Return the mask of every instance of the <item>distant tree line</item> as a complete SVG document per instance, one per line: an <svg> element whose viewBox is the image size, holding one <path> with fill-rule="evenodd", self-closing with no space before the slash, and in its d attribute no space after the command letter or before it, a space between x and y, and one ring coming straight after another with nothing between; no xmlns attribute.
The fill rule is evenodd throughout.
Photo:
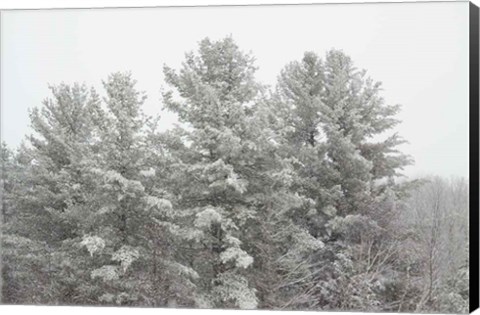
<svg viewBox="0 0 480 315"><path fill-rule="evenodd" d="M113 73L103 82L104 96L82 84L51 86L51 97L29 113L33 133L14 151L2 145L2 233L1 237L2 279L1 302L10 304L91 305L264 309L389 311L412 312L467 312L468 306L468 181L433 178L413 181L401 178L401 170L413 161L397 149L404 140L391 130L398 124L399 105L387 105L381 95L381 86L356 67L344 52L332 49L322 58L311 52L283 67L273 90L256 81L254 57L241 51L231 37L216 41L202 39L196 51L187 53L179 70L164 66L165 87L160 107L176 114L180 123L167 131L158 132L159 118L145 115L141 108L147 96L135 89L135 81L129 73Z"/></svg>

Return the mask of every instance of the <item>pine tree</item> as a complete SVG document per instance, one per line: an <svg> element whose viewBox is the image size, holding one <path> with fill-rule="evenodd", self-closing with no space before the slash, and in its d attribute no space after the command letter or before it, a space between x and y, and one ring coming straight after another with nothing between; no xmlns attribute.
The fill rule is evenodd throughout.
<svg viewBox="0 0 480 315"><path fill-rule="evenodd" d="M15 158L17 166L17 179L18 183L10 193L14 196L15 213L6 226L3 242L5 253L6 268L14 268L9 276L14 277L7 283L13 287L20 286L11 296L23 303L38 303L47 304L61 302L64 287L57 287L56 268L60 268L53 256L63 256L62 242L76 236L76 221L67 210L69 205L82 202L84 195L78 188L86 181L81 175L84 161L89 159L88 144L91 138L92 127L89 112L96 102L96 94L82 85L76 84L72 86L62 84L50 87L53 97L44 101L42 109L34 108L30 117L34 132L20 148ZM28 283L34 286L31 290L23 285ZM30 294L35 290L37 294Z"/></svg>
<svg viewBox="0 0 480 315"><path fill-rule="evenodd" d="M193 286L189 280L197 276L193 270L176 262L174 254L180 233L180 227L174 222L177 215L173 208L168 192L162 187L156 186L156 179L161 176L152 161L152 155L148 153L148 129L150 119L143 114L142 105L146 97L135 89L136 81L132 79L130 74L114 73L104 83L106 93L105 106L96 108L94 119L98 137L93 159L94 163L86 172L95 179L95 193L83 209L71 209L77 212L81 212L84 217L81 227L82 238L74 244L84 253L84 260L88 268L87 278L93 283L92 290L97 302L111 304L165 306L172 302L188 306L189 300L188 292Z"/></svg>
<svg viewBox="0 0 480 315"><path fill-rule="evenodd" d="M0 147L1 169L1 177L0 175L1 185L1 193L0 197L2 210L0 223L4 226L8 222L9 222L15 211L14 206L13 190L16 183L16 167L13 152L9 149L5 143L2 143Z"/></svg>
<svg viewBox="0 0 480 315"><path fill-rule="evenodd" d="M323 116L321 111L322 107L322 96L325 90L324 84L325 80L325 74L323 62L317 55L311 52L306 52L301 62L295 61L287 65L281 72L276 90L271 101L273 106L277 108L277 116L283 127L281 133L286 140L284 149L299 162L295 164L295 172L294 189L313 200L314 210L298 213L298 217L305 222L301 222L308 227L311 234L316 237L321 236L325 234L324 224L337 215L338 210L336 206L342 196L341 187L337 179L338 175L327 156L329 148L324 131L321 127Z"/></svg>
<svg viewBox="0 0 480 315"><path fill-rule="evenodd" d="M241 135L247 131L250 118L251 107L260 90L260 86L254 80L253 75L255 68L251 57L242 53L230 37L215 43L206 38L200 42L198 54L190 53L186 55L186 59L179 74L166 66L164 70L167 83L175 88L177 95L170 91L163 94L166 108L176 113L182 123L188 124L188 128L180 128L169 136L169 142L177 145L169 150L174 157L172 177L182 178L183 190L177 194L178 202L185 212L189 212L195 217L193 223L203 234L202 240L191 253L190 264L200 273L198 296L199 306L255 308L258 302L254 290L247 279L245 270L251 266L253 259L242 247L242 225L252 214L244 195L248 188L249 182L237 167L248 164L248 153L254 149L254 142L245 142Z"/></svg>
<svg viewBox="0 0 480 315"><path fill-rule="evenodd" d="M169 150L174 159L172 175L181 182L182 191L178 196L179 203L195 215L194 225L204 232L201 248L192 251L192 264L200 274L200 291L206 304L213 307L276 307L275 301L288 297L292 298L293 287L279 283L294 275L284 271L304 258L303 252L323 245L311 237L292 222L293 209L303 206L305 199L291 191L292 161L280 149L279 143L280 139L270 121L274 110L265 99L262 86L254 80L255 67L250 56L241 52L230 37L213 42L208 39L201 41L198 54L188 53L179 74L166 66L165 73L167 82L177 90L165 93L165 103L167 108L175 112L186 126L166 135ZM277 286L286 295L271 296ZM206 261L213 262L211 269L205 265ZM293 248L286 247L286 242L291 242Z"/></svg>
<svg viewBox="0 0 480 315"><path fill-rule="evenodd" d="M384 226L392 217L396 202L403 192L403 187L395 184L395 180L402 168L410 163L410 159L395 148L403 142L396 133L382 141L377 140L398 123L394 116L399 111L399 106L386 105L380 94L380 84L366 77L366 72L357 70L350 58L340 51L331 49L323 62L315 53L308 52L300 62L293 62L286 66L280 75L276 95L272 101L284 109L278 112L290 128L286 134L292 154L300 161L297 168L296 187L315 202L315 210L301 215L312 234L324 240L327 246L318 255L317 260L326 263L323 275L317 280L323 289L316 292L316 307L339 309L376 309L380 303L368 275L364 271L361 259L369 259L365 257L359 258L358 253L363 253L365 243L378 253L389 253L388 237L384 234L383 245L378 234L382 229L377 222ZM357 232L363 237L354 236L354 229L366 230L370 233ZM329 296L337 296L335 300L329 300ZM359 300L350 298L359 294Z"/></svg>

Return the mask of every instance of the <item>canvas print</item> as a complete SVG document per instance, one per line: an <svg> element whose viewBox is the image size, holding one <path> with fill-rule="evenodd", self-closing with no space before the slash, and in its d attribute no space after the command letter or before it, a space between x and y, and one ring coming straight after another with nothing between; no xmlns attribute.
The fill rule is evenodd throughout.
<svg viewBox="0 0 480 315"><path fill-rule="evenodd" d="M469 132L473 127L469 115L469 2L462 2L372 4L163 7L152 8L15 10L1 12L1 304L11 304L332 311L469 313L470 272L469 211L470 201Z"/></svg>

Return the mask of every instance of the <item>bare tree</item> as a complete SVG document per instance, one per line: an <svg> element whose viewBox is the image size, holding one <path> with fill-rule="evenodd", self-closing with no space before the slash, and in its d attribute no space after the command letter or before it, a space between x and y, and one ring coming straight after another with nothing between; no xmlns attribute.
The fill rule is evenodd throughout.
<svg viewBox="0 0 480 315"><path fill-rule="evenodd" d="M417 268L416 277L411 280L420 286L421 292L417 302L415 312L424 310L435 301L448 280L455 276L458 270L463 267L468 254L464 247L468 240L468 184L466 180L455 178L447 180L438 177L428 178L427 183L413 192L405 210L401 216L408 238L408 242L410 249L408 254L413 258L412 262Z"/></svg>

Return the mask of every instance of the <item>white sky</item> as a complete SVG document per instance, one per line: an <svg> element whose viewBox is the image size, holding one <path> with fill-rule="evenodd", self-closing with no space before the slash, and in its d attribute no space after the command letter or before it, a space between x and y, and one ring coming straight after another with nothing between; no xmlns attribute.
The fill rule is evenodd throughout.
<svg viewBox="0 0 480 315"><path fill-rule="evenodd" d="M41 105L42 100L49 95L47 84L82 82L95 86L101 93L101 81L114 71L130 70L138 81L138 88L147 92L146 113L155 113L161 111L160 88L164 85L162 71L163 63L178 69L186 51L196 49L198 41L207 36L214 40L231 34L242 49L253 53L260 68L256 77L263 82L274 86L280 70L288 62L301 59L304 51L312 50L322 55L330 48L340 48L352 57L358 67L367 69L370 76L383 82L384 96L388 103L402 104L403 108L399 118L404 122L396 129L411 143L402 147L403 151L412 155L417 163L407 169L405 174L414 176L428 174L468 176L468 2L451 3L356 4L343 5L175 8L14 11L2 12L1 27L1 70L2 140L13 146L17 146L29 131L28 108ZM171 126L173 115L163 113L163 128Z"/></svg>

